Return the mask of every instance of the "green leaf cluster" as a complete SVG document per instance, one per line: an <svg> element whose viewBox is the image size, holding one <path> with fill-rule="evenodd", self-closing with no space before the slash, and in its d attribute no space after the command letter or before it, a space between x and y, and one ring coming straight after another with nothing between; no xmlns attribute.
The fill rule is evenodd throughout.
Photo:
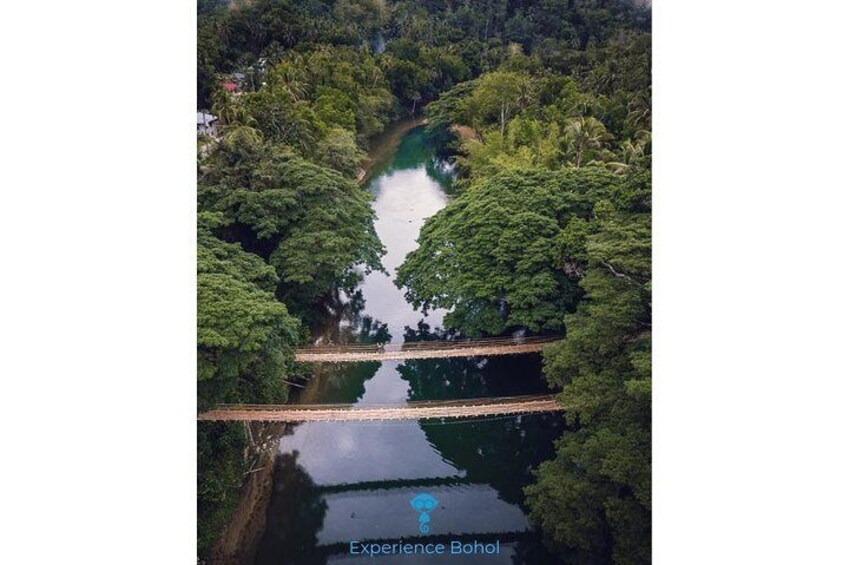
<svg viewBox="0 0 849 565"><path fill-rule="evenodd" d="M419 248L411 253L398 271L397 285L408 287L408 296L417 306L447 308L446 324L471 335L496 334L519 328L565 332L565 339L545 350L545 374L552 385L563 390L558 396L566 411L570 429L557 443L557 457L538 468L537 482L526 489L532 519L542 526L549 544L568 560L578 563L650 563L651 471L650 455L651 435L651 171L642 160L624 176L597 165L555 170L516 167L475 182L426 223L420 235Z"/></svg>
<svg viewBox="0 0 849 565"><path fill-rule="evenodd" d="M583 50L571 48L548 54L539 44L528 56L518 47L507 49L497 69L448 90L428 106L429 130L445 149L457 153L456 159L463 177L457 185L459 189L504 170L540 166L552 169L602 164L614 172L626 173L650 154L650 34L628 31L608 38L602 43ZM466 135L457 135L464 128Z"/></svg>
<svg viewBox="0 0 849 565"><path fill-rule="evenodd" d="M363 142L368 138L381 132L392 116L393 98L383 70L374 56L369 52L348 47L318 46L307 51L287 51L278 63L265 74L263 86L255 92L246 93L239 99L258 123L268 139L286 144L301 151L303 156L310 157L316 143L333 127L344 128L357 134Z"/></svg>

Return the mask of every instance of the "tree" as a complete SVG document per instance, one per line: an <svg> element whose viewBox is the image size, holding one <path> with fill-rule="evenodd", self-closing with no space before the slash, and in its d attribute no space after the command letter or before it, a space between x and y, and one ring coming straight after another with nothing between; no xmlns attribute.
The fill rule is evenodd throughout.
<svg viewBox="0 0 849 565"><path fill-rule="evenodd" d="M278 295L301 315L309 306L339 285L348 286L358 276L352 267L360 263L368 270L381 268L380 259L383 248L373 229L374 213L370 206L369 193L338 172L267 146L236 161L223 147L217 152L201 180L199 195L201 209L220 212L224 221L219 230L225 237L238 242L247 250L260 256L276 269L279 278ZM328 158L340 156L328 154Z"/></svg>
<svg viewBox="0 0 849 565"><path fill-rule="evenodd" d="M291 370L294 359L292 349L298 340L299 321L290 316L285 305L276 300L273 292L278 280L275 272L257 256L245 252L239 245L226 243L212 235L210 228L222 222L222 216L206 214L200 218L198 237L198 296L197 357L199 408L204 409L223 401L283 401L287 395L283 380Z"/></svg>
<svg viewBox="0 0 849 565"><path fill-rule="evenodd" d="M343 128L332 128L318 144L316 151L316 158L318 162L336 170L347 176L353 176L359 167L364 158L365 154L357 145L353 132Z"/></svg>
<svg viewBox="0 0 849 565"><path fill-rule="evenodd" d="M517 168L543 167L555 170L561 168L566 162L564 152L561 146L561 137L560 129L556 123L546 122L532 118L518 116L509 120L504 136L495 128L485 129L481 139L470 138L463 141L462 148L465 154L457 159L463 168L468 171L468 177L471 182L489 177L501 171Z"/></svg>
<svg viewBox="0 0 849 565"><path fill-rule="evenodd" d="M521 73L499 71L485 74L479 80L475 89L472 93L469 101L468 108L473 124L480 128L486 124L496 120L500 125L500 132L503 136L508 121L513 115L534 101L536 97L533 80L527 74Z"/></svg>
<svg viewBox="0 0 849 565"><path fill-rule="evenodd" d="M571 119L566 125L564 132L567 147L575 167L580 167L593 158L599 155L609 137L603 124L595 118L589 117Z"/></svg>
<svg viewBox="0 0 849 565"><path fill-rule="evenodd" d="M576 281L563 269L561 252L564 240L574 220L590 218L599 195L609 193L621 178L598 167L586 167L581 169L550 171L537 168L509 170L473 185L425 223L419 239L419 247L409 254L399 270L396 285L407 287L407 295L416 307L450 309L445 323L473 335L501 333L511 328L524 327L536 331L563 329L562 313L574 309L580 294Z"/></svg>
<svg viewBox="0 0 849 565"><path fill-rule="evenodd" d="M290 359L302 325L343 288L354 286L360 271L380 268L381 243L375 235L368 193L351 181L365 147L392 119L427 108L428 129L446 157L453 151L459 173L456 197L423 227L420 247L405 260L397 279L416 306L450 308L445 323L450 332L495 335L518 329L566 333L565 341L545 351L545 373L567 410L569 431L557 442L557 457L541 465L526 494L533 521L541 525L549 544L570 563L647 563L650 559L650 419L651 268L650 255L651 12L630 2L547 0L538 1L348 0L297 2L290 0L201 0L198 5L198 108L210 107L219 119L220 143L203 145L198 165L198 389L201 408L223 401L282 402L288 393L282 379L297 369ZM214 424L198 430L199 555L210 545L233 506L244 469L245 442L238 427ZM239 97L227 95L219 86L236 72L245 72L250 85ZM306 505L310 519L321 517L320 505ZM311 535L314 520L290 532ZM509 486L510 499L519 499L520 480ZM336 393L356 394L348 385ZM311 546L297 555L314 556Z"/></svg>
<svg viewBox="0 0 849 565"><path fill-rule="evenodd" d="M539 466L536 483L526 489L532 520L542 525L551 544L565 555L578 556L575 560L635 564L650 563L651 485L651 332L650 177L645 169L631 175L596 206L596 218L574 241L584 241L582 254L567 246L568 261L579 263L585 274L579 283L585 294L575 313L565 315L566 339L545 349L545 373L552 385L563 388L559 397L573 428L558 441L556 458Z"/></svg>
<svg viewBox="0 0 849 565"><path fill-rule="evenodd" d="M239 493L247 469L244 454L247 443L241 423L231 422L198 422L197 429L197 549L199 556L207 554L220 535L222 529L230 519L238 503Z"/></svg>
<svg viewBox="0 0 849 565"><path fill-rule="evenodd" d="M437 100L428 104L426 110L428 121L426 128L429 134L437 146L444 148L456 143L457 139L451 128L457 124L467 123L466 115L469 96L473 92L477 85L475 80L460 83L446 91L442 92Z"/></svg>

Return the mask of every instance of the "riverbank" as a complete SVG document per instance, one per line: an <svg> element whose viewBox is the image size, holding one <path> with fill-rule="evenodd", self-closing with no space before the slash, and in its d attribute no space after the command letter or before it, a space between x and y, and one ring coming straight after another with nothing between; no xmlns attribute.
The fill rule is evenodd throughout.
<svg viewBox="0 0 849 565"><path fill-rule="evenodd" d="M273 483L273 474L279 441L286 429L286 424L274 423L252 422L244 426L251 443L246 451L245 460L253 461L252 466L247 472L239 493L239 502L230 519L211 550L205 565L226 565L251 563L257 550L262 534L266 527L266 509L270 500Z"/></svg>
<svg viewBox="0 0 849 565"><path fill-rule="evenodd" d="M359 184L365 184L370 179L376 165L386 160L396 151L405 135L411 130L428 122L424 116L394 122L388 125L385 130L370 141L370 150L361 164L356 179Z"/></svg>

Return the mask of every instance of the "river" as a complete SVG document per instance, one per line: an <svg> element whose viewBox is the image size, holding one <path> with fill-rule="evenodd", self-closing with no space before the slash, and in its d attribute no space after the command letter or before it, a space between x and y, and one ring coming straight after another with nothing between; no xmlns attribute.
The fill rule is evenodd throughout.
<svg viewBox="0 0 849 565"><path fill-rule="evenodd" d="M470 420L363 422L311 422L291 426L280 440L272 477L272 488L255 560L256 564L373 563L372 557L349 555L350 541L408 542L499 541L498 555L434 559L422 556L381 557L383 563L557 563L543 548L539 533L529 525L521 489L532 480L531 469L554 455L553 441L562 432L562 416L555 413ZM393 283L394 271L413 248L424 221L447 204L451 171L435 154L420 126L401 137L400 145L372 168L367 187L374 197L375 228L387 251L382 263L388 273L372 272L315 333L316 343L375 342L438 339L444 311L433 311L426 316L413 309ZM295 403L350 402L364 406L418 400L452 399L527 394L546 391L539 354L483 358L461 358L318 365L306 387L293 397ZM438 500L424 535L420 530L419 515L408 502L419 493L428 493Z"/></svg>

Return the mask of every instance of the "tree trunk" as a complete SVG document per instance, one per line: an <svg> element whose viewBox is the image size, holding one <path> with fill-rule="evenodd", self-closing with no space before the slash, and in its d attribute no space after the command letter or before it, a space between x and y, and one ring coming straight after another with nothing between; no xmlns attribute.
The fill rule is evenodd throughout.
<svg viewBox="0 0 849 565"><path fill-rule="evenodd" d="M504 102L502 102L501 106L500 121L501 125L500 129L502 138L502 141L504 136L506 121L506 106Z"/></svg>

